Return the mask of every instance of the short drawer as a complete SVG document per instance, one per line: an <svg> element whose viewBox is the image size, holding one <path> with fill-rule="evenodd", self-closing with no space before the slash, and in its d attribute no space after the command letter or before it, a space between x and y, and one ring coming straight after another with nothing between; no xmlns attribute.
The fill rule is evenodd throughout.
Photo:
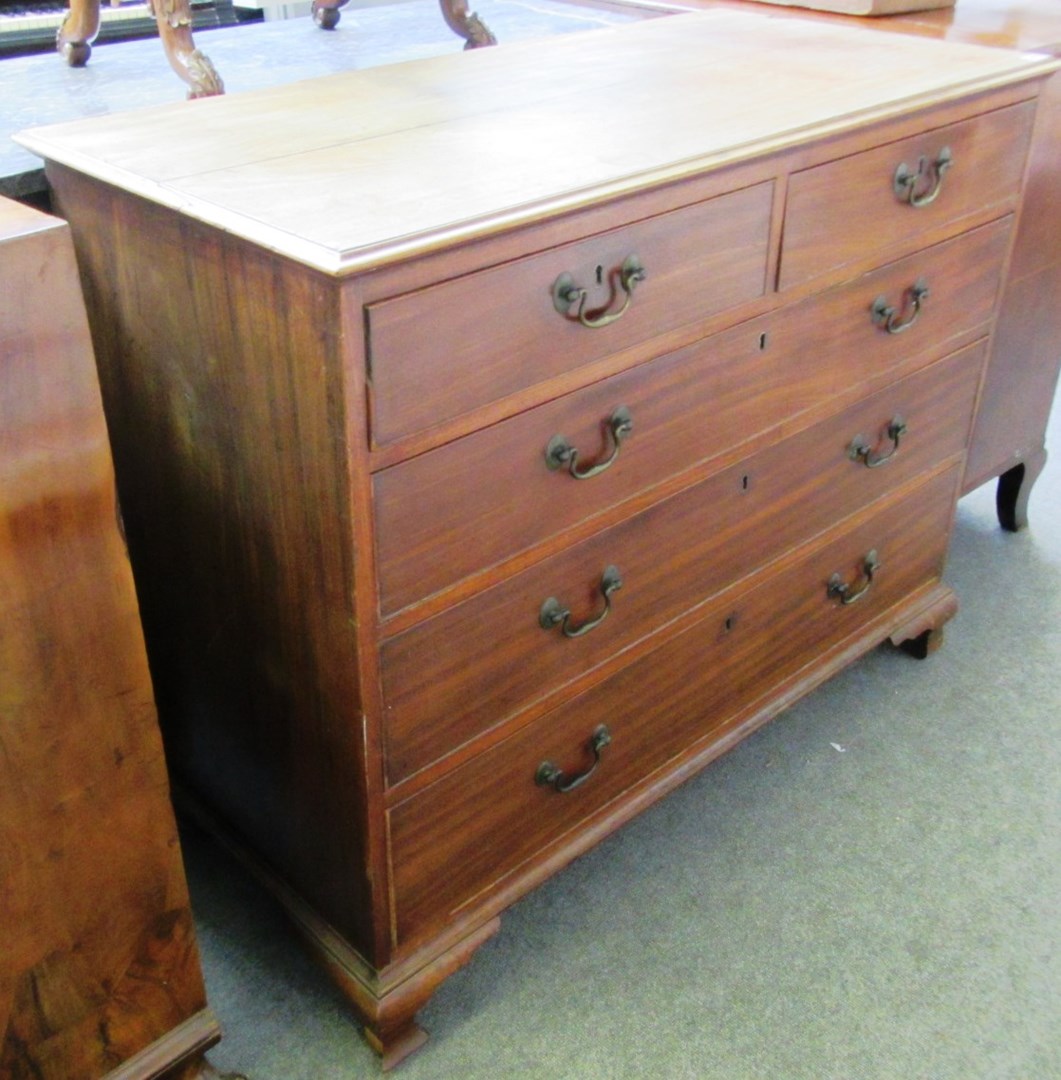
<svg viewBox="0 0 1061 1080"><path fill-rule="evenodd" d="M958 472L953 468L880 507L876 513L834 533L778 571L756 577L743 592L711 606L699 623L590 691L572 699L396 807L388 815L398 939L414 939L496 885L699 740L721 735L737 713L763 698L764 687L776 696L804 667L942 573ZM591 763L587 742L601 724L612 736L595 775L566 795L535 781L542 762L556 764L570 778ZM870 588L857 602L844 607L826 591L834 573L856 589L865 584L861 569L869 552L875 551L880 565Z"/></svg>
<svg viewBox="0 0 1061 1080"><path fill-rule="evenodd" d="M908 242L913 248L925 231L997 206L1002 211L1009 209L1019 190L1034 117L1034 102L1027 102L796 173L790 179L784 226L780 278L780 288L787 288L887 246ZM901 170L913 183L896 182Z"/></svg>
<svg viewBox="0 0 1061 1080"><path fill-rule="evenodd" d="M394 784L507 718L541 696L583 674L778 556L948 457L961 453L967 440L983 357L983 344L965 350L742 462L384 642L381 653L388 778ZM571 634L608 610L607 618L578 637L565 637L562 627L544 628L540 616L550 596L571 612L566 627ZM605 599L607 566L615 568L623 586Z"/></svg>
<svg viewBox="0 0 1061 1080"><path fill-rule="evenodd" d="M501 561L809 409L820 409L839 396L855 394L863 384L878 385L950 351L947 342L989 322L995 302L1011 219L1006 218L889 265L811 299L751 321L383 471L374 477L380 607L385 617ZM545 452L557 435L579 450L577 469L603 462L616 449L609 422L619 407L627 408L633 425L612 466L592 479L576 481L566 468L549 469ZM902 333L888 334L872 317L877 300L893 307L900 322L912 320L911 289L920 281L930 286L915 324Z"/></svg>
<svg viewBox="0 0 1061 1080"><path fill-rule="evenodd" d="M570 244L367 306L371 426L374 445L384 445L682 325L760 296L765 288L773 185L767 182ZM579 302L554 304L554 288L564 275L587 295L584 316L591 321L607 319L629 304L621 317L605 325L587 327L578 320ZM632 257L644 268L644 278L623 288L623 268Z"/></svg>

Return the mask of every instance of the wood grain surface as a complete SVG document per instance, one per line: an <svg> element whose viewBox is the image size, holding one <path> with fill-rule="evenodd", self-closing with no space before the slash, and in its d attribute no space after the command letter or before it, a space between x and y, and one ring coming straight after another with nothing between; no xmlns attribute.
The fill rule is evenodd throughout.
<svg viewBox="0 0 1061 1080"><path fill-rule="evenodd" d="M729 591L703 610L703 618L663 648L647 654L612 679L561 706L390 812L398 933L404 940L415 939L543 851L697 740L716 735L758 697L811 664L867 620L941 575L957 475L951 468L813 546L792 553L782 566ZM585 742L602 722L614 736L594 781L566 796L534 782L538 764L546 759L575 774L588 766ZM842 607L826 596L826 583L834 571L857 581L862 558L876 548L883 563L879 578L861 606Z"/></svg>
<svg viewBox="0 0 1061 1080"><path fill-rule="evenodd" d="M940 577L974 395L1020 208L1017 184L1032 103L1051 61L761 14L678 18L557 42L332 79L275 94L197 103L195 119L173 110L173 147L156 157L142 116L32 134L79 250L166 735L176 770L283 900L357 1010L386 1062L421 1040L413 1018L445 974L467 960L507 904L792 701L887 637L935 644L956 603ZM841 193L838 212L818 213L869 161L888 190L895 146L922 155L932 132L953 126L954 143L985 172L905 231ZM586 328L551 307L558 273L604 281L628 254L646 255L647 273L619 322ZM545 468L544 447L560 433L599 459L606 419L618 404L633 408L635 429L612 470L584 484ZM597 609L602 559L629 573L609 619L582 641L552 638L536 622L545 595L558 596L580 621ZM586 723L609 719L620 749L573 799L533 784L541 759L574 773L586 767ZM847 455L856 434L881 445L898 410L910 412L911 438L892 465L870 472ZM778 289L786 242L799 251L800 217L841 253ZM857 605L842 605L825 590L834 571L857 593L870 548L886 568ZM879 299L911 325L889 334L872 317ZM797 180L822 166L827 182L800 205ZM923 278L930 294L917 310L910 295Z"/></svg>
<svg viewBox="0 0 1061 1080"><path fill-rule="evenodd" d="M529 43L364 72L354 72L284 88L196 102L194 109L153 109L22 133L17 141L42 156L69 165L322 269L342 273L469 238L714 166L740 161L820 136L1043 74L1051 61L1003 51L953 44L943 60L936 44L913 37L871 35L858 28L772 19L756 14L708 12L557 39L544 51ZM773 55L769 80L761 77L762 56ZM156 136L166 129L169 152ZM702 76L709 55L711 78Z"/></svg>
<svg viewBox="0 0 1061 1080"><path fill-rule="evenodd" d="M111 458L69 231L58 221L0 201L0 753L0 1075L55 1080L103 1076L121 1067L128 1076L150 1076L141 1054L160 1062L153 1044L166 1044L168 1067L207 1048L220 1034L208 1012L130 568L118 526Z"/></svg>
<svg viewBox="0 0 1061 1080"><path fill-rule="evenodd" d="M903 374L911 360L940 357L957 340L988 325L998 294L1002 259L1009 242L1011 221L1008 217L864 275L810 299L724 331L700 342L374 475L382 614L392 615L581 522L808 410L835 405L876 382ZM544 448L557 432L597 453L602 422L620 404L630 408L636 426L613 469L590 482L577 482L545 467ZM869 317L872 303L882 294L898 304L909 287L923 277L933 288L919 323L901 336L882 334Z"/></svg>
<svg viewBox="0 0 1061 1080"><path fill-rule="evenodd" d="M984 354L982 343L869 397L851 409L745 460L554 556L384 643L382 653L389 777L393 784L568 683L702 604L775 553L788 550L931 467L935 461L963 452ZM599 588L603 568L614 563L624 580L609 618L585 637L569 640L538 625L541 603L552 594L571 607L576 625L599 613L602 603ZM902 416L910 433L891 465L870 470L847 455L852 439L861 434L878 443L893 416Z"/></svg>

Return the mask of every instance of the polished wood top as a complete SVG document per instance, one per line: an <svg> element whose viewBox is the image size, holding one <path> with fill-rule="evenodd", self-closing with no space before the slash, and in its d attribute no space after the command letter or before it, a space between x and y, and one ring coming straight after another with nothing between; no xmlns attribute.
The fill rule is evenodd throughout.
<svg viewBox="0 0 1061 1080"><path fill-rule="evenodd" d="M947 11L912 13L897 20L912 28L949 40L1029 50L1061 51L1061 4L1056 0L959 0L954 8Z"/></svg>
<svg viewBox="0 0 1061 1080"><path fill-rule="evenodd" d="M860 27L719 10L648 21L614 29L332 76L275 89L35 129L16 138L37 153L334 274L429 250L719 165L740 161L812 138L1044 74L1051 62L1005 51L866 32Z"/></svg>
<svg viewBox="0 0 1061 1080"><path fill-rule="evenodd" d="M33 234L66 227L64 222L54 217L42 213L14 200L0 198L0 244L15 239ZM4 328L4 322L0 319L0 334Z"/></svg>
<svg viewBox="0 0 1061 1080"><path fill-rule="evenodd" d="M912 11L879 18L861 18L806 9L776 6L767 0L631 0L631 6L672 12L703 10L761 11L780 16L789 15L802 18L862 25L868 28L937 38L957 42L1061 54L1061 0L957 0L954 6L945 9Z"/></svg>

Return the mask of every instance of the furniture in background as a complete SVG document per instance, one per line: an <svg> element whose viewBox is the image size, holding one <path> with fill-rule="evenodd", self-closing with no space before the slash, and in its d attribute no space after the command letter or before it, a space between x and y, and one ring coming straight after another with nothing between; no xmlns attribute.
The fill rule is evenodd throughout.
<svg viewBox="0 0 1061 1080"><path fill-rule="evenodd" d="M203 1052L219 1038L219 1028L206 1002L130 567L118 525L110 451L69 230L64 223L5 199L0 204L0 928L0 1076L52 1080L199 1076Z"/></svg>
<svg viewBox="0 0 1061 1080"><path fill-rule="evenodd" d="M190 0L147 0L155 18L166 58L174 71L189 87L189 99L220 95L224 93L223 81L210 60L193 42L193 18ZM57 32L57 48L71 67L85 66L91 54L91 46L99 32L101 0L69 0L69 11ZM497 40L476 13L469 12L466 0L439 0L440 9L446 23L453 32L464 39L466 49L495 45ZM313 0L312 12L316 24L324 29L335 29L340 19L340 10L349 0Z"/></svg>
<svg viewBox="0 0 1061 1080"><path fill-rule="evenodd" d="M1025 198L986 374L962 488L968 492L997 476L997 508L1001 525L1014 531L1027 525L1028 497L1046 462L1045 434L1061 368L1061 207L1061 74L1055 74L1044 87L1036 120ZM947 30L947 36L959 39L972 38L976 15L994 10L1001 18L1001 32L991 36L992 43L1061 56L1061 7L1050 0L1026 0L1018 7L1016 0L960 0L960 7Z"/></svg>
<svg viewBox="0 0 1061 1080"><path fill-rule="evenodd" d="M56 0L0 0L0 58L30 55L55 50L58 30L69 13L69 8L56 9ZM157 34L157 22L147 3L135 2L119 3L115 1L101 6L99 13L100 21L97 39L105 43L143 39ZM238 25L239 21L231 0L192 0L193 29Z"/></svg>
<svg viewBox="0 0 1061 1080"><path fill-rule="evenodd" d="M369 1039L391 1066L424 1040L414 1018L440 981L466 961L514 900L858 656L888 639L923 657L936 646L956 599L941 577L976 403L1019 208L1040 82L1058 66L1045 58L760 15L707 12L541 43L295 84L283 98L254 94L25 132L18 140L45 158L58 210L70 220L85 285L168 753L189 800L273 890L362 1018Z"/></svg>
<svg viewBox="0 0 1061 1080"><path fill-rule="evenodd" d="M997 477L997 510L1002 527L1014 531L1026 526L1029 493L1046 462L1045 434L1061 368L1061 228L1061 76L1054 74L1043 90L1035 126L1027 191L987 368L963 481L963 492L968 492ZM694 10L769 10L776 16L862 26L872 30L1036 52L1061 58L1061 5L1055 0L958 0L953 8L863 19L785 7L772 7L757 0L668 0L663 9L675 12Z"/></svg>
<svg viewBox="0 0 1061 1080"><path fill-rule="evenodd" d="M768 2L777 5L791 6L863 17L878 17L913 11L935 10L954 6L955 0L754 0L754 2Z"/></svg>
<svg viewBox="0 0 1061 1080"><path fill-rule="evenodd" d="M443 19L454 33L465 40L465 49L470 49L494 45L498 42L493 34L477 14L469 11L466 0L438 0ZM313 17L318 26L324 29L332 29L337 26L341 16L340 8L345 7L350 0L313 0L312 9Z"/></svg>
<svg viewBox="0 0 1061 1080"><path fill-rule="evenodd" d="M223 83L212 62L194 43L192 29L193 20L190 0L147 0L154 15L167 61L178 76L189 85L188 97L192 99L223 94ZM80 67L86 64L91 54L91 47L100 29L100 0L69 0L69 11L59 28L56 39L57 48L70 66Z"/></svg>

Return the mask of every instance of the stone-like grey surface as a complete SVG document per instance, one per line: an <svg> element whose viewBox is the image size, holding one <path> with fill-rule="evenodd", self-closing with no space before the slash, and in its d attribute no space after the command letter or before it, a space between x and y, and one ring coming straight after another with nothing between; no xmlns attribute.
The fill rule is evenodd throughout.
<svg viewBox="0 0 1061 1080"><path fill-rule="evenodd" d="M343 9L339 26L331 32L320 30L309 17L200 31L194 42L214 62L229 95L333 73L461 51L465 42L448 30L435 0L417 0L360 7L354 2ZM187 87L168 66L160 41L153 39L97 45L86 68L72 69L55 53L0 60L0 193L16 196L41 187L40 160L14 143L9 136L28 127L184 100ZM501 43L592 29L633 21L643 16L548 0L484 0L469 6L479 14Z"/></svg>

